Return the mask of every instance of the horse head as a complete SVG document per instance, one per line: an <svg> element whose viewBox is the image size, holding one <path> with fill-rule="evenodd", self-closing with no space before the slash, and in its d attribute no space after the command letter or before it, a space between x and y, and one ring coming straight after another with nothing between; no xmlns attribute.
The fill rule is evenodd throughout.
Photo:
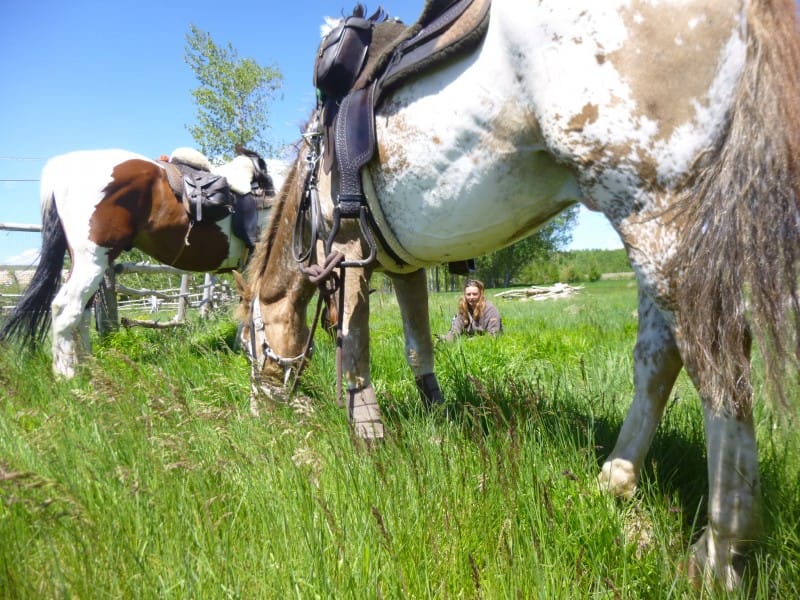
<svg viewBox="0 0 800 600"><path fill-rule="evenodd" d="M290 169L274 203L268 226L252 257L243 276L234 274L241 299L236 315L241 324L239 339L251 365L251 412L258 415L261 396L274 400L286 398L291 391L293 381L302 369L310 353L310 330L306 321L307 308L317 288L304 273L302 264L296 261L292 249L293 226L303 193L305 173L303 156L298 158Z"/></svg>

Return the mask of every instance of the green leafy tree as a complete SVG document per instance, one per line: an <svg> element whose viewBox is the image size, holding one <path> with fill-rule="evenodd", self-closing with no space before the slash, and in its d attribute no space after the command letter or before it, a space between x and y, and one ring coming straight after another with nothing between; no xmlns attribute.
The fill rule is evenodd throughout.
<svg viewBox="0 0 800 600"><path fill-rule="evenodd" d="M232 159L235 146L239 144L266 156L271 156L275 150L265 137L265 133L268 129L269 102L280 88L284 78L276 67L260 65L252 58L239 58L238 53L230 43L224 48L217 45L208 33L190 24L190 31L186 36L184 59L201 85L190 91L198 108L197 116L199 124L186 126L201 151L215 161Z"/></svg>
<svg viewBox="0 0 800 600"><path fill-rule="evenodd" d="M520 275L526 265L536 260L546 258L564 247L570 242L572 237L571 233L577 221L578 208L574 207L562 213L534 234L507 247L476 260L477 274L489 287L508 287L516 277Z"/></svg>

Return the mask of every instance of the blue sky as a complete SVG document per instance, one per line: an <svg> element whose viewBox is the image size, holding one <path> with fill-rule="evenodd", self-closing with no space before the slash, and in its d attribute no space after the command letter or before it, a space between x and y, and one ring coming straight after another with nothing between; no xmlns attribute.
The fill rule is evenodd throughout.
<svg viewBox="0 0 800 600"><path fill-rule="evenodd" d="M0 222L39 223L38 177L47 157L78 149L121 148L155 157L170 153L175 147L195 145L185 126L195 122L196 110L189 91L198 85L189 67L183 61L185 37L191 23L210 34L218 45L232 44L241 56L277 67L284 76L283 86L270 107L270 140L277 145L294 142L314 103L312 68L323 16L349 13L356 0L242 0L232 3L193 0L119 2L115 0L36 0L3 2L3 16L0 20L0 70L4 75L3 91L0 95ZM602 216L582 209L573 240L573 248L621 248L620 240ZM29 264L41 241L38 234L0 231L0 264ZM380 3L393 15L410 24L419 14L425 0L384 0ZM368 9L374 9L379 2L367 2Z"/></svg>

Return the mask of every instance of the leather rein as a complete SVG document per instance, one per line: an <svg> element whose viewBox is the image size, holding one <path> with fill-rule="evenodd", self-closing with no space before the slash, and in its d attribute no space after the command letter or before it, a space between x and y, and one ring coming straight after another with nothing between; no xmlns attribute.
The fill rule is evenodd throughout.
<svg viewBox="0 0 800 600"><path fill-rule="evenodd" d="M313 352L313 341L317 326L320 321L325 300L340 289L342 279L333 270L340 266L345 256L337 252L329 252L324 265L313 263L315 242L324 239L321 234L323 228L317 186L319 165L321 158L319 150L322 133L317 126L310 131L302 137L311 147L306 159L308 166L301 200L294 226L292 244L293 259L299 264L310 263L301 269L319 289L318 301L307 340L301 353L293 357L282 357L273 350L267 338L261 308L260 298L257 294L252 300L250 314L250 352L252 381L262 387L261 374L268 359L284 370L284 388L288 388L288 395L294 394L300 376ZM341 364L340 353L337 349L337 375L340 381ZM310 232L307 239L303 238L306 223ZM337 324L337 337L341 331L341 318Z"/></svg>

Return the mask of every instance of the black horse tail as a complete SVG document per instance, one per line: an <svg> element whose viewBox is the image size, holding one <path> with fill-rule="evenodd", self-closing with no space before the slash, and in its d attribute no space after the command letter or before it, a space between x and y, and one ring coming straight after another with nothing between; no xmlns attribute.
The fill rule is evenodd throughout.
<svg viewBox="0 0 800 600"><path fill-rule="evenodd" d="M42 244L39 262L31 281L9 318L3 323L0 332L0 341L13 340L20 342L23 347L35 348L43 341L49 330L51 311L51 304L59 288L67 244L65 232L57 211L52 193L43 206L42 217Z"/></svg>

